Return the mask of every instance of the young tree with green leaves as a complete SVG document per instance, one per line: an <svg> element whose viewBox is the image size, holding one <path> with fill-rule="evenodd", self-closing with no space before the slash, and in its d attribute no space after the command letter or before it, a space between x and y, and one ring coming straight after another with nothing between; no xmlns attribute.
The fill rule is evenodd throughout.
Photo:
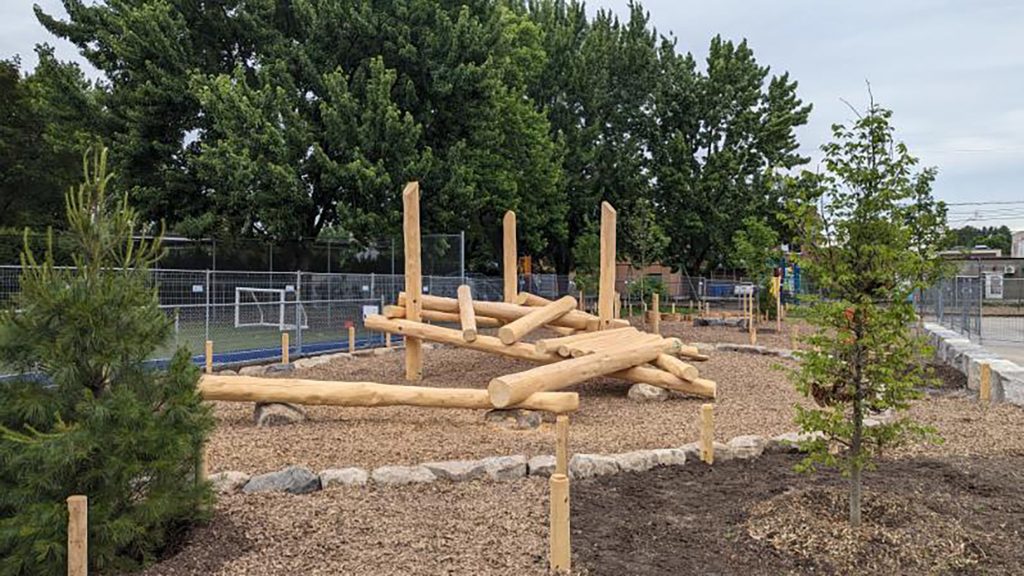
<svg viewBox="0 0 1024 576"><path fill-rule="evenodd" d="M914 316L911 294L941 265L932 253L934 240L918 234L922 227L943 228L944 213L932 203L924 183L930 181L931 171L915 173L916 160L894 136L890 111L873 104L852 126L833 125L833 141L823 146L825 173L803 176L790 216L802 235L800 265L814 278L825 297L810 305L807 320L818 330L803 340L811 347L798 353L802 361L792 376L799 391L815 401L816 408L797 407L796 421L804 432L820 434L803 445L809 452L801 467L812 470L816 465L836 466L850 479L849 520L854 528L861 524L862 470L873 465L873 458L884 448L917 437L934 435L934 431L901 415L932 379L919 359L926 353L926 345L910 331ZM871 413L892 410L898 418L866 428L865 420Z"/></svg>
<svg viewBox="0 0 1024 576"><path fill-rule="evenodd" d="M67 496L79 494L89 497L89 569L105 573L128 571L152 561L210 512L213 495L208 484L195 482L199 451L215 422L197 391L198 372L185 348L178 350L164 370L144 364L157 347L169 341L171 323L160 307L148 271L163 253L160 239L137 240L142 231L137 214L127 203L127 196L109 193L105 150L86 157L84 182L66 195L67 236L73 240L75 269L56 267L51 250L41 255L25 247L19 293L0 315L0 364L23 376L0 386L0 576L59 575L66 571Z"/></svg>
<svg viewBox="0 0 1024 576"><path fill-rule="evenodd" d="M743 220L742 227L734 233L732 254L730 260L733 265L743 269L760 288L759 299L761 306L766 310L774 310L776 301L771 295L771 285L774 269L778 264L781 253L779 235L767 222L764 217L750 216ZM778 310L773 311L778 315Z"/></svg>
<svg viewBox="0 0 1024 576"><path fill-rule="evenodd" d="M670 239L659 224L653 203L648 198L639 198L630 207L625 216L623 224L624 256L634 269L641 269L641 274L639 280L639 293L646 311L648 295L646 274L643 269L656 262L661 262ZM659 281L659 286L657 290L660 294L665 290Z"/></svg>

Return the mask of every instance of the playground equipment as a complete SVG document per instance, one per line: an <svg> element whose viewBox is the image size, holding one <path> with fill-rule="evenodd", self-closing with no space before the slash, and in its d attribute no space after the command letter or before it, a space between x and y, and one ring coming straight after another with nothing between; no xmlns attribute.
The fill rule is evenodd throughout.
<svg viewBox="0 0 1024 576"><path fill-rule="evenodd" d="M399 295L397 306L386 307L382 314L366 316L365 324L368 329L403 335L406 339L406 380L415 381L422 377L422 341L426 340L536 362L544 366L492 379L486 390L492 407L505 408L519 404L539 392L560 390L589 379L606 376L643 383L701 397L715 398L716 383L700 378L697 368L682 360L702 361L708 358L675 338L662 338L659 334L640 331L616 316L615 268L617 212L608 202L602 203L600 270L597 315L578 310L578 301L570 295L553 301L532 294L517 292L516 213L508 211L503 218L503 302L474 301L469 286L462 285L456 299L423 294L420 265L419 184L410 182L403 191L406 290ZM527 343L526 338L544 327L562 336ZM497 337L479 334L479 326L499 326ZM425 323L425 319L459 324L460 330Z"/></svg>

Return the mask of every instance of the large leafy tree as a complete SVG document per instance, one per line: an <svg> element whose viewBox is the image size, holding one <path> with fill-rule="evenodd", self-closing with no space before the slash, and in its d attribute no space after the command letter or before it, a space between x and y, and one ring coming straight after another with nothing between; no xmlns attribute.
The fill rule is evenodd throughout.
<svg viewBox="0 0 1024 576"><path fill-rule="evenodd" d="M810 306L808 321L819 329L806 339L811 348L799 353L802 361L794 376L798 390L818 403L816 408L797 407L797 422L804 431L821 434L805 446L810 450L805 467L823 464L839 467L850 480L849 519L854 528L861 523L861 475L881 450L917 434L932 433L904 415L868 428L864 422L871 412L891 409L900 415L931 379L919 359L926 353L923 341L909 330L914 317L910 294L928 284L943 265L933 254L938 235L919 234L926 226L941 234L945 221L943 205L930 202L931 170L915 173L917 161L902 143L895 141L890 112L874 104L852 126L834 125L832 142L823 146L825 173L802 178L802 185L790 188L797 193L792 216L802 233L801 266L814 277L825 297Z"/></svg>
<svg viewBox="0 0 1024 576"><path fill-rule="evenodd" d="M666 228L672 230L671 263L695 275L726 261L732 238L746 217L773 215L782 209L773 183L776 172L802 165L808 159L798 154L795 128L806 123L811 108L796 96L797 83L787 75L769 76L769 68L758 63L745 41L738 44L715 37L710 43L705 72L694 72L695 64L690 56L673 56L674 51L663 49L663 67L656 99L656 131L651 145L652 169L657 196L663 204Z"/></svg>
<svg viewBox="0 0 1024 576"><path fill-rule="evenodd" d="M61 63L55 59L52 48L43 45L36 48L39 61L33 73L23 76L17 59L0 61L0 187L0 227L20 229L26 226L44 230L47 226L63 226L63 191L75 183L80 174L82 152L103 133L103 114L98 92L76 65Z"/></svg>

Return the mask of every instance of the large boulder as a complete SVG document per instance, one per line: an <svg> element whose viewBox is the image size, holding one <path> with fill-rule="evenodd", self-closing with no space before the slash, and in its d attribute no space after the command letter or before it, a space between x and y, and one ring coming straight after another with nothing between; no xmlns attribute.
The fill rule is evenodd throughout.
<svg viewBox="0 0 1024 576"><path fill-rule="evenodd" d="M306 412L300 407L292 404L276 403L263 403L259 402L255 404L254 413L254 421L257 427L283 426L302 422L306 420Z"/></svg>
<svg viewBox="0 0 1024 576"><path fill-rule="evenodd" d="M326 469L320 472L319 476L321 485L323 489L336 485L345 486L360 486L365 485L368 481L369 475L367 471L361 468L350 467L341 469Z"/></svg>
<svg viewBox="0 0 1024 576"><path fill-rule="evenodd" d="M613 455L613 457L622 471L631 472L644 472L658 465L657 458L653 452L649 450L640 450Z"/></svg>
<svg viewBox="0 0 1024 576"><path fill-rule="evenodd" d="M430 470L423 466L386 466L375 469L371 474L371 477L375 483L385 485L402 485L433 482L438 477Z"/></svg>
<svg viewBox="0 0 1024 576"><path fill-rule="evenodd" d="M329 364L331 361L327 356L316 356L312 357L302 358L295 361L294 366L295 369L308 369L327 364Z"/></svg>
<svg viewBox="0 0 1024 576"><path fill-rule="evenodd" d="M269 491L278 492L285 492L295 494L303 494L319 490L321 486L319 477L307 468L296 466L291 466L283 470L255 476L252 476L242 489L246 493L265 492Z"/></svg>

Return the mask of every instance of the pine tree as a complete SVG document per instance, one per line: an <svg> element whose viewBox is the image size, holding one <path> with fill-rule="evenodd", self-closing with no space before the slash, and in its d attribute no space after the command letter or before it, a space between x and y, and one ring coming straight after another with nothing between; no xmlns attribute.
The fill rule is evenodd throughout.
<svg viewBox="0 0 1024 576"><path fill-rule="evenodd" d="M86 156L84 182L66 195L67 231L75 246L75 269L55 267L51 250L39 256L26 246L19 291L11 307L0 313L0 363L23 375L20 379L0 387L0 576L62 574L66 563L66 497L77 493L89 496L89 566L98 571L128 570L154 560L166 546L180 539L189 526L207 516L213 495L207 484L194 482L198 451L214 422L196 390L198 373L185 349L179 350L164 371L147 366L144 361L169 338L170 323L161 310L147 270L162 254L160 239L138 240L138 218L124 196L109 194L105 150Z"/></svg>

